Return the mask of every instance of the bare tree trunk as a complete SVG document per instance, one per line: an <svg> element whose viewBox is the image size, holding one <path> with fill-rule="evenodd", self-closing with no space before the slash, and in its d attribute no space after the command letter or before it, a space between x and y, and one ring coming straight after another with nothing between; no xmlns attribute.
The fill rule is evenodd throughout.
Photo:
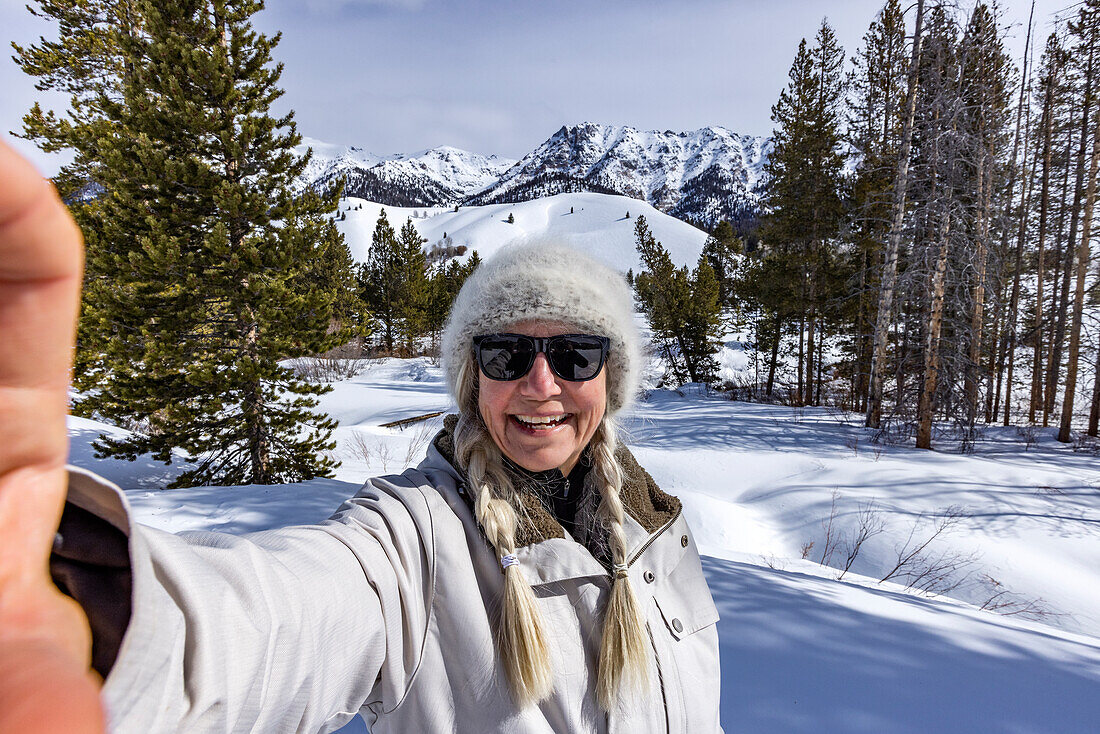
<svg viewBox="0 0 1100 734"><path fill-rule="evenodd" d="M1024 125L1022 166L1021 177L1023 183L1020 204L1017 214L1018 223L1016 248L1013 272L1013 282L1005 331L1004 346L997 368L997 384L996 395L999 401L1002 376L1007 358L1007 373L1004 410L1004 425L1009 425L1016 340L1017 320L1024 241L1026 237L1028 204L1030 196L1030 180L1027 169L1028 143L1030 127L1030 113ZM1034 12L1034 0L1032 0L1022 65L1021 84L1015 127L1013 150L1010 162L1010 177L1006 212L1010 210L1015 187L1017 152L1020 146L1022 123L1024 119L1025 100L1030 94L1029 55L1032 37L1032 24ZM1007 252L1008 230L1005 226L1002 241L1002 252ZM998 412L995 405L993 412Z"/></svg>
<svg viewBox="0 0 1100 734"><path fill-rule="evenodd" d="M1094 365L1095 375L1090 408L1089 425L1088 423L1087 435L1094 437L1098 436L1098 428L1100 428L1100 348L1098 348Z"/></svg>
<svg viewBox="0 0 1100 734"><path fill-rule="evenodd" d="M906 105L895 177L894 196L891 226L886 248L879 302L873 340L873 352L869 382L869 396L865 425L879 429L881 422L883 383L883 374L886 358L889 325L892 319L892 311L897 272L897 264L904 221L909 164L921 49L924 0L917 0L916 20L907 86Z"/></svg>
<svg viewBox="0 0 1100 734"><path fill-rule="evenodd" d="M823 352L824 334L820 318L818 324L817 353L815 362L816 382L814 397L814 405L822 405L822 399L821 395L822 391Z"/></svg>
<svg viewBox="0 0 1100 734"><path fill-rule="evenodd" d="M804 352L805 342L805 314L800 314L799 327L798 358L796 405L802 405L805 403L804 398L804 376L805 356Z"/></svg>
<svg viewBox="0 0 1100 734"><path fill-rule="evenodd" d="M1045 254L1044 250L1048 219L1050 171L1053 145L1054 82L1059 70L1051 69L1043 107L1043 131L1041 191L1040 198L1040 216L1038 236L1036 290L1034 324L1034 351L1031 398L1029 406L1029 423L1034 424L1042 401L1043 329L1043 295Z"/></svg>
<svg viewBox="0 0 1100 734"><path fill-rule="evenodd" d="M1090 128L1094 128L1084 209L1082 217L1081 237L1077 249L1076 284L1069 344L1065 387L1058 440L1065 443L1070 441L1074 396L1078 367L1086 278L1090 246L1089 240L1095 194L1097 169L1100 161L1100 128L1091 120L1091 105L1093 74L1094 50L1090 47L1085 83L1085 100L1082 118L1082 131L1083 141L1088 141ZM1082 153L1086 152L1083 145Z"/></svg>
<svg viewBox="0 0 1100 734"><path fill-rule="evenodd" d="M1072 275L1075 247L1075 240L1084 181L1084 162L1087 145L1087 132L1080 141L1080 151L1077 157L1076 184L1072 204L1069 208L1070 222L1068 239L1064 243L1061 239L1062 226L1064 226L1065 202L1068 197L1068 175L1071 157L1067 153L1062 200L1063 204L1062 214L1063 218L1059 228L1059 263L1062 279L1060 290L1055 305L1056 314L1051 341L1052 347L1048 362L1043 426L1048 426L1050 416L1054 410L1068 315L1069 294ZM1073 139L1071 134L1068 144L1072 146Z"/></svg>
<svg viewBox="0 0 1100 734"><path fill-rule="evenodd" d="M964 388L967 430L972 431L977 421L978 381L982 342L982 328L984 315L985 283L988 253L989 222L988 218L989 180L990 175L986 142L982 139L977 170L979 183L977 220L978 224L976 263L976 280L973 292L973 306L969 331L968 350L968 362L965 369Z"/></svg>
<svg viewBox="0 0 1100 734"><path fill-rule="evenodd" d="M782 320L777 313L774 319L774 337L771 350L765 395L769 398L773 396L774 381L777 365L777 361L781 332Z"/></svg>
<svg viewBox="0 0 1100 734"><path fill-rule="evenodd" d="M932 302L925 336L924 351L924 376L918 404L918 425L916 443L916 448L931 449L931 443L935 393L937 387L939 372L939 342L942 324L946 270L949 251L950 223L950 212L946 207L941 217L938 237L939 248L931 285Z"/></svg>

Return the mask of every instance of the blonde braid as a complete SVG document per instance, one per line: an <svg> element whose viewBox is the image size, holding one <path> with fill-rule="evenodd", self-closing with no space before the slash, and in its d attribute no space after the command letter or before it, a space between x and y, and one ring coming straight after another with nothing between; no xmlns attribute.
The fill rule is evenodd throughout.
<svg viewBox="0 0 1100 734"><path fill-rule="evenodd" d="M504 469L500 451L488 434L477 408L476 384L472 362L465 362L459 370L460 414L454 438L456 460L465 470L469 486L474 495L475 517L500 558L514 553L518 519L512 503L514 488ZM538 606L531 588L517 564L503 569L504 583L497 634L499 652L514 700L521 709L536 704L548 696L553 687L549 648Z"/></svg>
<svg viewBox="0 0 1100 734"><path fill-rule="evenodd" d="M627 545L623 528L624 510L621 498L623 475L615 454L618 443L616 422L605 415L590 442L594 479L598 482L602 497L597 513L606 527L613 570L612 588L604 620L597 681L597 696L602 707L609 712L622 692L642 692L648 682L645 625L637 599L627 574Z"/></svg>

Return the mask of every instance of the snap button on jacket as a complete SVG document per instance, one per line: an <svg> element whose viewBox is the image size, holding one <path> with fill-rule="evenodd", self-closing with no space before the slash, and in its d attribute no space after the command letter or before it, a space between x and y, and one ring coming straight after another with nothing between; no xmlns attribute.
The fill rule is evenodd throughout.
<svg viewBox="0 0 1100 734"><path fill-rule="evenodd" d="M399 475L372 479L325 523L236 536L209 532L170 534L132 522L124 494L111 484L81 469L70 470L69 502L106 519L128 535L133 584L133 605L129 625L103 691L112 731L122 734L172 732L318 732L335 730L361 712L374 734L395 732L627 733L656 732L713 734L720 731L717 612L703 576L695 543L678 508L660 528L646 529L629 512L624 526L631 549L629 574L644 614L651 643L649 689L608 715L596 703L595 674L610 576L604 565L566 533L518 547L519 566L534 589L549 634L555 687L550 698L523 711L514 706L494 646L494 619L503 579L498 558L482 535L461 491L462 476L433 444L424 463Z"/></svg>

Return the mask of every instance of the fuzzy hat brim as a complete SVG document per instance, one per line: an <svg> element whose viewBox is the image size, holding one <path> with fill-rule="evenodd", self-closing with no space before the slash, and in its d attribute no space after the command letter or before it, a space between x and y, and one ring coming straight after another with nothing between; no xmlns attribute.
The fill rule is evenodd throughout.
<svg viewBox="0 0 1100 734"><path fill-rule="evenodd" d="M458 400L458 377L460 366L470 357L473 336L504 331L522 321L538 320L568 324L579 332L607 336L611 342L607 363L607 413L612 416L630 404L638 390L640 375L640 340L635 322L632 293L623 276L579 251L559 243L527 242L506 247L481 264L465 282L454 302L442 339L442 358L451 394Z"/></svg>

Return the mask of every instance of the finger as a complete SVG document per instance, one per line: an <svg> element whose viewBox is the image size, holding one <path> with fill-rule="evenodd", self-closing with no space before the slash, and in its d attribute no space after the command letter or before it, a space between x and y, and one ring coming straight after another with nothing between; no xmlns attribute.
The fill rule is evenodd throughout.
<svg viewBox="0 0 1100 734"><path fill-rule="evenodd" d="M94 674L73 665L65 653L47 644L34 642L0 646L0 734L103 734L106 730L104 713L98 695L98 681Z"/></svg>
<svg viewBox="0 0 1100 734"><path fill-rule="evenodd" d="M67 452L65 422L68 382L74 338L82 260L80 233L51 185L31 165L0 140L0 546L0 595L11 578L45 576L52 536L61 510L65 488L64 464Z"/></svg>
<svg viewBox="0 0 1100 734"><path fill-rule="evenodd" d="M42 178L35 169L4 142L0 140L0 335L4 339L0 353L0 387L64 387L67 383L73 343L83 257L81 233L49 182Z"/></svg>

